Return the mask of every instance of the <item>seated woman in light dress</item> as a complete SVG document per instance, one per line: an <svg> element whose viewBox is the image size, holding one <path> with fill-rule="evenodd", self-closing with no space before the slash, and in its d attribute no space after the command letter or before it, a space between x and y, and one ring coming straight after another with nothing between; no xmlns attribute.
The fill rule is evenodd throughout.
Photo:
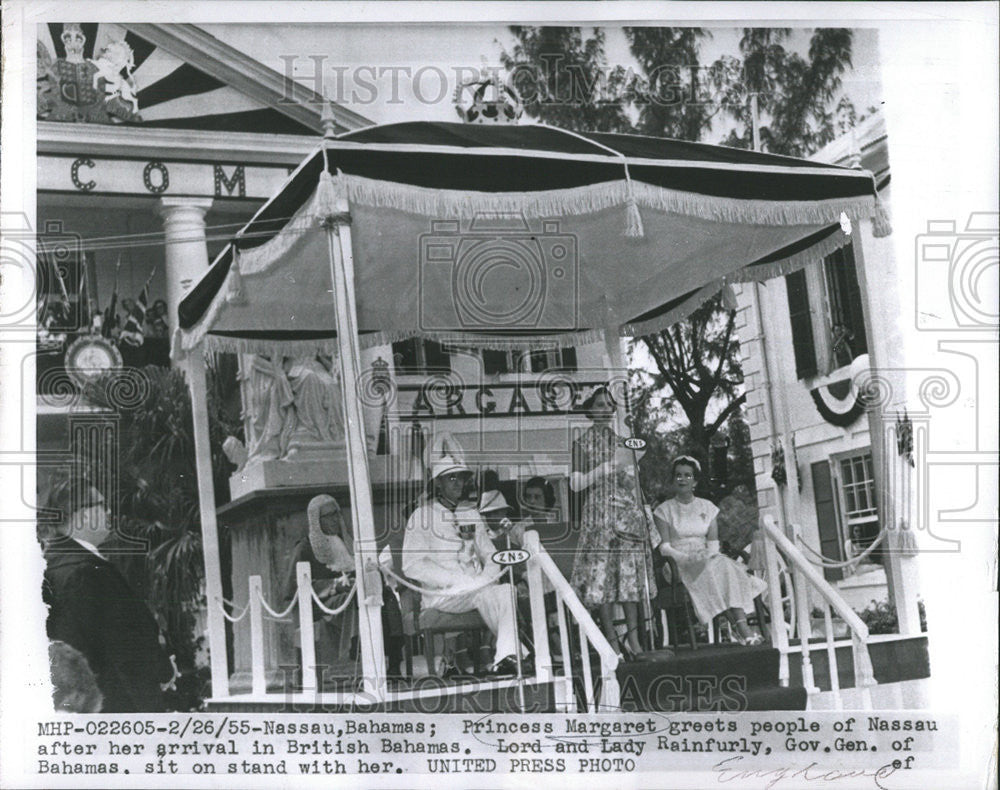
<svg viewBox="0 0 1000 790"><path fill-rule="evenodd" d="M689 456L679 456L671 466L675 496L659 505L654 512L654 520L660 533L661 541L658 548L661 554L674 559L699 621L709 625L718 614L726 614L741 644L760 644L763 638L751 630L745 615L754 611L754 599L766 589L765 581L747 574L744 568L730 558L720 554L716 517L719 509L708 500L695 497L694 491L701 468L697 460Z"/></svg>

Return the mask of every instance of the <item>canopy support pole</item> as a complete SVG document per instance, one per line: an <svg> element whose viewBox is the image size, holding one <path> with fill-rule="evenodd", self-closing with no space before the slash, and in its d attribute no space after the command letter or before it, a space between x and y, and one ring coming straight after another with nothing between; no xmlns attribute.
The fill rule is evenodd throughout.
<svg viewBox="0 0 1000 790"><path fill-rule="evenodd" d="M366 437L358 381L360 377L360 350L357 327L352 240L347 200L342 196L337 196L337 214L325 220L333 294L342 390L341 402L346 436L348 473L354 541L359 615L359 636L364 693L372 703L383 702L386 696L385 662L381 621L382 595L381 575L379 571Z"/></svg>
<svg viewBox="0 0 1000 790"><path fill-rule="evenodd" d="M223 594L219 545L212 469L207 398L206 365L202 348L198 347L188 354L184 363L191 401L203 555L205 568L205 580L212 696L215 700L229 697L229 679L225 623L223 617Z"/></svg>

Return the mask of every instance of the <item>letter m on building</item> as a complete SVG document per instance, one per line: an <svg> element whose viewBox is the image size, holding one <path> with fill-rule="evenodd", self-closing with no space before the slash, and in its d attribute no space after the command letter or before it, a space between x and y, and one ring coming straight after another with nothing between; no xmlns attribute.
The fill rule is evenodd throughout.
<svg viewBox="0 0 1000 790"><path fill-rule="evenodd" d="M237 165L231 177L227 177L222 166L217 164L214 167L214 193L215 197L223 197L222 190L224 186L228 195L232 196L234 191L238 188L237 197L242 198L246 196L245 173L245 169L243 165Z"/></svg>

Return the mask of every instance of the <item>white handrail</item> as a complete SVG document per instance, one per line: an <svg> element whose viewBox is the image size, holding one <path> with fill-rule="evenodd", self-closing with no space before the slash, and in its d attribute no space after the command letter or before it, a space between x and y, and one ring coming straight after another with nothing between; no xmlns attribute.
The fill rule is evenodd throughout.
<svg viewBox="0 0 1000 790"><path fill-rule="evenodd" d="M855 684L860 691L864 709L871 709L871 696L870 687L876 684L868 646L869 634L867 626L839 593L824 577L793 542L780 530L772 517L765 514L761 519L769 577L776 566L775 548L779 549L792 570L793 584L793 609L798 609L798 630L801 648L803 681L811 695L819 690L814 685L813 672L808 641L811 635L807 586L811 586L824 599L827 652L830 665L831 689L835 694L837 707L841 706L838 671L832 633L832 619L829 614L830 608L838 614L851 631ZM787 651L787 640L773 636L775 646ZM775 606L781 607L772 600L772 630L776 635L780 631L775 626ZM773 579L769 579L773 599L777 585Z"/></svg>
<svg viewBox="0 0 1000 790"><path fill-rule="evenodd" d="M789 684L790 676L788 660L789 635L784 617L783 600L777 550L773 542L767 539L766 533L762 532L759 544L763 548L769 603L771 610L771 645L779 651L779 685L786 688ZM790 618L793 622L794 629L794 602L790 607ZM792 584L789 575L789 588ZM793 593L789 589L790 599Z"/></svg>
<svg viewBox="0 0 1000 790"><path fill-rule="evenodd" d="M528 581L534 632L536 636L536 654L549 655L546 632L544 626L544 609L541 577L546 578L554 590L561 609L563 603L576 620L579 629L585 697L588 709L598 712L617 711L620 707L620 691L616 671L619 661L618 655L555 563L545 550L536 531L531 530L524 533L524 544L530 555L528 562ZM592 678L587 645L588 641L594 647L600 659L601 667L600 677L601 683L600 699L595 703L592 696ZM568 673L572 656L568 654L568 640L563 639L565 617L560 617L559 624L563 653L564 672Z"/></svg>
<svg viewBox="0 0 1000 790"><path fill-rule="evenodd" d="M839 593L809 561L805 556L778 527L771 515L764 515L762 519L762 527L767 535L783 553L787 561L803 574L808 582L818 591L848 625L851 630L864 640L868 640L869 634L867 626Z"/></svg>
<svg viewBox="0 0 1000 790"><path fill-rule="evenodd" d="M615 651L578 597L553 560L542 547L536 531L527 531L525 535L525 544L533 558L537 558L541 570L573 615L581 625L587 638L594 646L602 660L617 667L618 657Z"/></svg>

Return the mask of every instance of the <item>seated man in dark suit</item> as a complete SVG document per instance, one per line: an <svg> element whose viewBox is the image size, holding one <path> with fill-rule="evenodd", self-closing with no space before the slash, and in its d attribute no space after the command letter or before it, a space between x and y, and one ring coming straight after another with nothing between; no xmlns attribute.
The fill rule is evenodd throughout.
<svg viewBox="0 0 1000 790"><path fill-rule="evenodd" d="M144 601L131 587L119 571L98 551L111 534L106 503L96 488L78 478L59 482L48 502L60 514L56 526L43 534L46 565L43 584L43 599L49 607L47 630L50 639L64 642L82 654L94 675L104 701L100 712L157 712L166 710L162 685L170 683L175 677L174 667L160 644L158 626Z"/></svg>

